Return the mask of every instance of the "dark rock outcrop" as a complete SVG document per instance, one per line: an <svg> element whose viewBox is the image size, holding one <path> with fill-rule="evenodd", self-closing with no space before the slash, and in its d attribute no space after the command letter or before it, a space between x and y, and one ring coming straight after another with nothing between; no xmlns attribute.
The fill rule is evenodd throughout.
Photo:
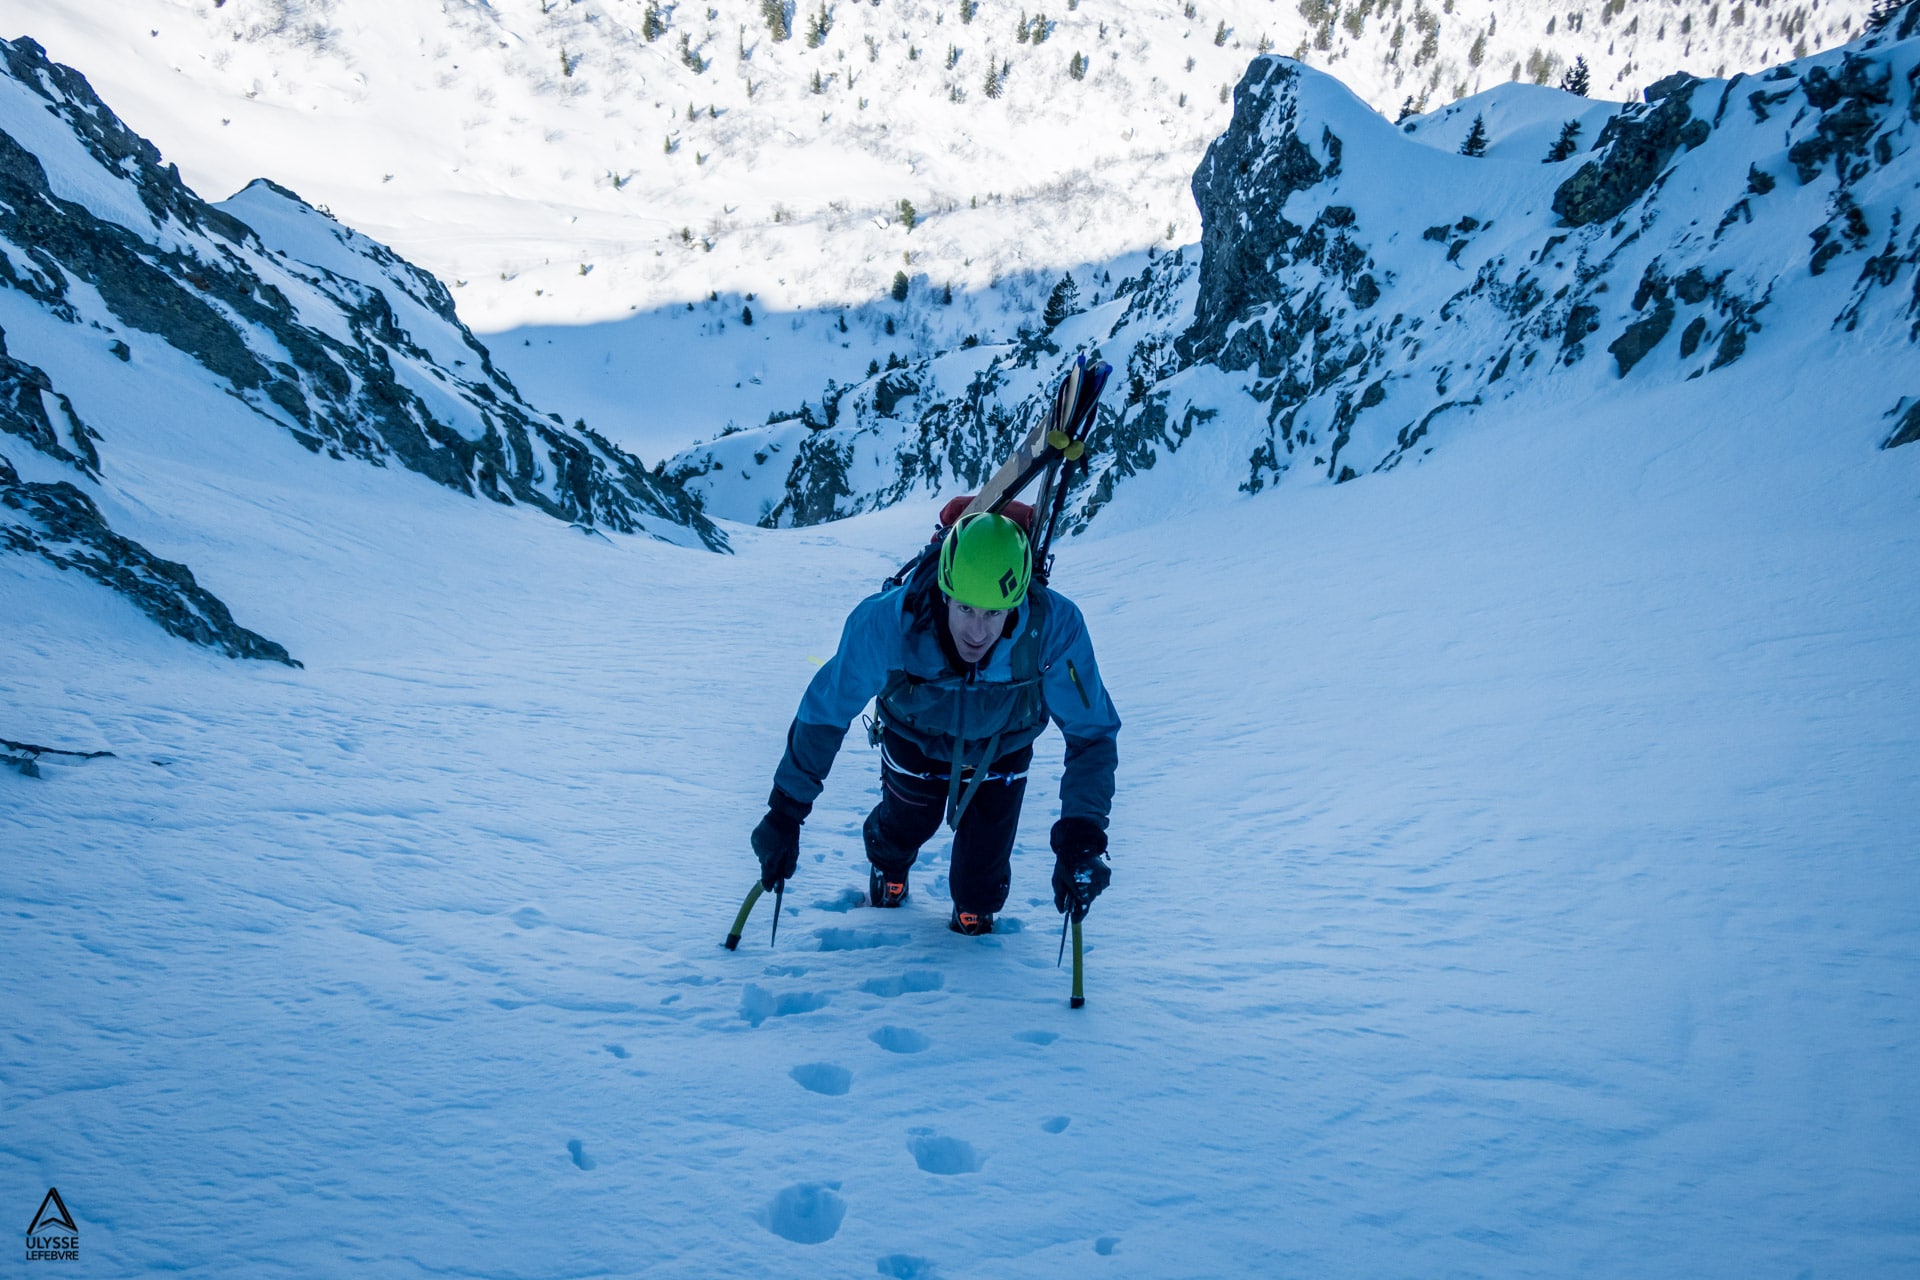
<svg viewBox="0 0 1920 1280"><path fill-rule="evenodd" d="M265 659L300 667L282 646L236 624L227 606L199 585L186 565L165 559L111 529L92 500L73 483L24 483L10 462L0 456L0 548L37 555L63 570L76 569L128 599L169 633L236 658Z"/></svg>
<svg viewBox="0 0 1920 1280"><path fill-rule="evenodd" d="M8 352L5 331L0 328L0 430L21 439L37 451L94 479L99 477L100 460L95 444L101 437L80 420L69 397L55 390L45 371L15 359ZM66 444L62 443L61 433L48 409L50 399L66 425Z"/></svg>
<svg viewBox="0 0 1920 1280"><path fill-rule="evenodd" d="M1209 360L1224 351L1232 321L1261 305L1282 300L1286 291L1277 284L1274 266L1306 231L1285 218L1281 209L1294 193L1317 185L1339 170L1340 141L1329 133L1324 138L1332 157L1326 164L1302 141L1297 127L1298 97L1290 91L1302 70L1297 63L1273 57L1257 58L1234 91L1234 113L1226 131L1210 146L1192 181L1193 195L1203 214L1199 287L1192 324L1182 339L1183 355L1191 361ZM1219 216L1232 207L1234 216Z"/></svg>
<svg viewBox="0 0 1920 1280"><path fill-rule="evenodd" d="M1680 146L1695 146L1704 141L1710 126L1692 116L1690 102L1699 81L1691 76L1678 83L1661 82L1665 89L1651 107L1632 107L1604 125L1594 145L1600 155L1584 164L1556 190L1551 207L1568 226L1583 226L1612 219L1647 193Z"/></svg>
<svg viewBox="0 0 1920 1280"><path fill-rule="evenodd" d="M1889 449L1913 443L1920 442L1920 397L1915 397L1905 407L1894 430L1882 443L1881 449Z"/></svg>

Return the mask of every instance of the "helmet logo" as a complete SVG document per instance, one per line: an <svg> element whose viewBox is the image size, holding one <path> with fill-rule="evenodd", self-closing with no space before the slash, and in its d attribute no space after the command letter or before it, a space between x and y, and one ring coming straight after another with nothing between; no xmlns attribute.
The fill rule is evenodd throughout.
<svg viewBox="0 0 1920 1280"><path fill-rule="evenodd" d="M1012 570L1008 570L1003 575L998 583L1003 599L1012 597L1019 585L1018 579Z"/></svg>

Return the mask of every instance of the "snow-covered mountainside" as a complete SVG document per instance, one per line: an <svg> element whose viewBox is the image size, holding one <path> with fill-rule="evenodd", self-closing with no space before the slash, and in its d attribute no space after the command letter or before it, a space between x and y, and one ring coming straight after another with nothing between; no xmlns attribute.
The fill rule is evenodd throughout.
<svg viewBox="0 0 1920 1280"><path fill-rule="evenodd" d="M708 297L758 293L757 312L843 308L883 297L900 270L918 291L968 293L1192 238L1199 226L1185 184L1206 147L1230 121L1229 91L1258 53L1290 54L1337 76L1379 111L1426 110L1509 81L1555 84L1582 57L1597 93L1623 97L1679 68L1716 76L1833 46L1857 34L1872 0L1088 0L1042 4L994 0L456 0L426 5L367 0L11 0L4 21L87 74L202 190L229 191L271 175L422 264L453 286L466 319L482 331L611 320Z"/></svg>
<svg viewBox="0 0 1920 1280"><path fill-rule="evenodd" d="M818 49L753 24L745 66L821 67L826 105L782 80L689 127L744 125L764 96L825 149L726 157L600 118L722 11L663 5L620 76L594 59L647 19L646 1L11 0L6 9L78 38L160 124L231 106L238 195L205 205L71 73L14 43L0 86L0 534L0 643L0 1201L22 1218L59 1189L86 1276L1008 1280L1212 1280L1226 1276L1912 1280L1920 1271L1920 860L1920 447L1916 344L1916 23L1738 81L1673 80L1632 108L1506 83L1414 119L1297 61L1232 54L1239 96L1178 163L1206 225L1140 244L1075 190L860 230L803 207L746 252L727 228L652 278L570 253L516 281L433 282L447 258L599 235L643 267L674 250L631 232L631 208L692 209L757 164L777 184L845 182L863 92L895 77L894 133L1014 174L1009 155L921 124L1057 106L1032 75L1086 22L1158 22L1209 55L1215 13L1087 0L1019 49L1002 99L944 97L940 49L840 44L916 9L842 4ZM1012 892L992 936L951 934L948 840L927 842L902 909L867 909L863 822L882 791L878 755L852 734L807 821L775 942L764 902L734 952L720 942L758 868L748 846L796 705L855 605L926 535L930 494L972 482L1068 358L1096 348L1119 366L1054 584L1078 603L1124 724L1110 833L1113 880L1085 924L1086 1005L1070 1009L1049 877L1063 739L1039 740L1014 843ZM805 292L893 265L947 223L981 263L1043 263L943 301L938 273L861 306ZM572 188L507 144L565 122L544 157L627 128L687 193L633 178L564 209L606 162L579 158ZM1835 10L1607 4L1582 33L1768 31ZM543 414L591 398L598 428L720 436L659 474ZM583 321L589 301L647 308L622 323L523 329L489 360L449 304ZM1117 248L1084 255L1017 233L1079 217ZM1126 72L1146 111L1183 53L1170 39ZM1449 11L1327 3L1338 32ZM352 169L406 236L310 176ZM741 292L649 295L732 261ZM430 143L475 169L410 190ZM231 71L264 82L248 105L197 88ZM884 135L872 210L900 193Z"/></svg>
<svg viewBox="0 0 1920 1280"><path fill-rule="evenodd" d="M724 539L678 488L645 472L634 458L587 430L566 428L526 404L461 321L439 281L264 180L218 206L206 204L96 97L82 76L25 41L0 43L0 430L0 518L6 546L88 574L129 597L173 633L242 656L287 659L285 648L236 625L226 607L179 562L151 549L184 536L162 516L176 496L116 467L116 448L152 451L172 429L190 429L200 450L218 453L223 432L277 430L314 455L404 466L458 492L531 507L572 523L723 547ZM126 515L146 525L138 539L115 531Z"/></svg>
<svg viewBox="0 0 1920 1280"><path fill-rule="evenodd" d="M1920 152L1920 7L1911 6L1883 31L1836 50L1724 81L1675 76L1650 89L1647 102L1618 107L1527 84L1503 86L1395 127L1329 77L1283 57L1256 60L1237 90L1234 117L1193 178L1205 227L1200 246L1066 278L1079 299L1013 343L957 350L826 389L796 413L682 453L668 469L704 494L709 511L770 524L821 520L894 502L910 492L975 485L1076 352L1098 353L1123 371L1102 415L1078 508L1082 527L1129 478L1191 448L1205 460L1171 468L1197 494L1268 487L1292 471L1341 482L1421 456L1495 400L1512 400L1549 422L1562 403L1611 396L1624 380L1664 387L1711 377L1741 398L1743 361L1819 362L1850 351L1883 356L1883 377L1843 389L1833 412L1884 423L1889 446L1920 436L1920 385L1912 376L1920 333Z"/></svg>

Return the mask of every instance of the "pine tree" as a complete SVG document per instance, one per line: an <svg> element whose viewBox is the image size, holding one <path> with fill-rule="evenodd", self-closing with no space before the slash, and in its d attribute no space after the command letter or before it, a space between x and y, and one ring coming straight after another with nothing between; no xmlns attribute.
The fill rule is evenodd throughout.
<svg viewBox="0 0 1920 1280"><path fill-rule="evenodd" d="M1213 42L1218 47L1224 47L1229 34L1229 29L1225 21L1221 19L1214 35Z"/></svg>
<svg viewBox="0 0 1920 1280"><path fill-rule="evenodd" d="M1413 95L1409 94L1405 99L1396 118L1395 124L1401 123L1418 113L1416 109Z"/></svg>
<svg viewBox="0 0 1920 1280"><path fill-rule="evenodd" d="M991 99L998 99L1002 95L1004 83L998 62L989 64L983 88L984 93Z"/></svg>
<svg viewBox="0 0 1920 1280"><path fill-rule="evenodd" d="M743 306L741 317L741 323L745 326L751 326L754 322L753 314L750 306Z"/></svg>
<svg viewBox="0 0 1920 1280"><path fill-rule="evenodd" d="M1089 63L1082 53L1075 52L1069 62L1068 71L1069 76L1076 80L1084 80Z"/></svg>
<svg viewBox="0 0 1920 1280"><path fill-rule="evenodd" d="M1077 287L1070 273L1065 273L1051 291L1043 313L1043 323L1050 330L1075 313L1078 297Z"/></svg>
<svg viewBox="0 0 1920 1280"><path fill-rule="evenodd" d="M907 231L911 232L917 224L917 214L915 208L909 200L904 198L899 201L898 210L899 219Z"/></svg>
<svg viewBox="0 0 1920 1280"><path fill-rule="evenodd" d="M959 14L963 24L970 24L977 10L977 0L960 0Z"/></svg>
<svg viewBox="0 0 1920 1280"><path fill-rule="evenodd" d="M1575 152L1577 144L1577 137L1581 129L1578 119L1566 121L1556 142L1549 151L1543 163L1553 163L1567 159Z"/></svg>
<svg viewBox="0 0 1920 1280"><path fill-rule="evenodd" d="M1574 63L1563 76L1559 86L1563 91L1582 97L1588 96L1590 91L1590 72L1583 56L1577 56Z"/></svg>
<svg viewBox="0 0 1920 1280"><path fill-rule="evenodd" d="M909 294L910 282L904 271L897 271L893 280L890 292L891 298L897 302L905 302Z"/></svg>
<svg viewBox="0 0 1920 1280"><path fill-rule="evenodd" d="M642 33L645 39L650 42L655 41L667 31L667 22L659 7L657 0L648 0L642 23Z"/></svg>
<svg viewBox="0 0 1920 1280"><path fill-rule="evenodd" d="M700 57L699 53L691 48L689 34L683 31L680 43L680 58L683 63L696 74L703 74L707 67L706 62Z"/></svg>
<svg viewBox="0 0 1920 1280"><path fill-rule="evenodd" d="M819 11L809 19L806 41L809 48L818 48L823 44L833 25L833 18L823 0Z"/></svg>
<svg viewBox="0 0 1920 1280"><path fill-rule="evenodd" d="M792 33L785 0L761 0L761 12L773 39L777 42L783 42L789 39Z"/></svg>
<svg viewBox="0 0 1920 1280"><path fill-rule="evenodd" d="M1458 150L1461 155L1472 157L1480 157L1485 155L1488 139L1483 116L1476 115L1466 139Z"/></svg>

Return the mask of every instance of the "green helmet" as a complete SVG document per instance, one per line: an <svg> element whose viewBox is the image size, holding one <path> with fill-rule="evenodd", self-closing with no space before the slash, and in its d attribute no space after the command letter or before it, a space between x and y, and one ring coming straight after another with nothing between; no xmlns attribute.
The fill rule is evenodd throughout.
<svg viewBox="0 0 1920 1280"><path fill-rule="evenodd" d="M941 591L958 602L981 610L1007 610L1018 606L1026 597L1032 575L1032 558L1028 538L1015 521L999 514L981 512L961 518L944 539L940 551L938 580Z"/></svg>

